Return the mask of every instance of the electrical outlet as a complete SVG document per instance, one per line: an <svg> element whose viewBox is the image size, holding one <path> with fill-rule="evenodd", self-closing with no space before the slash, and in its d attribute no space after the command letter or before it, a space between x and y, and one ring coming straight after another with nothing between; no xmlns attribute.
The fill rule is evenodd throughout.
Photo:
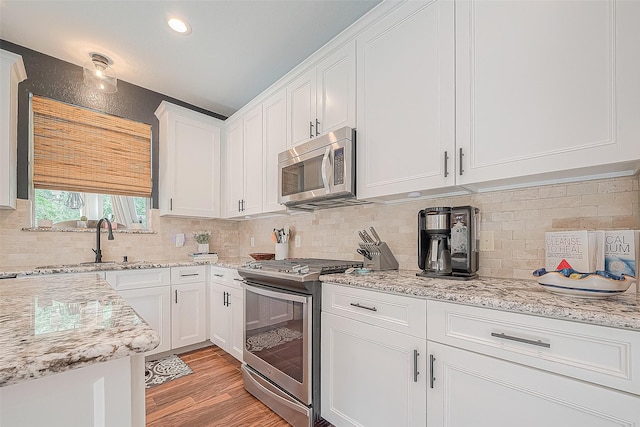
<svg viewBox="0 0 640 427"><path fill-rule="evenodd" d="M255 240L254 236L251 236L250 239L250 246L253 247L255 246Z"/></svg>
<svg viewBox="0 0 640 427"><path fill-rule="evenodd" d="M301 236L298 234L296 234L295 237L295 247L301 247Z"/></svg>
<svg viewBox="0 0 640 427"><path fill-rule="evenodd" d="M479 251L494 251L494 231L480 231L479 234L480 243L479 244Z"/></svg>
<svg viewBox="0 0 640 427"><path fill-rule="evenodd" d="M185 243L185 234L183 233L179 233L175 235L175 246L178 247L183 247Z"/></svg>

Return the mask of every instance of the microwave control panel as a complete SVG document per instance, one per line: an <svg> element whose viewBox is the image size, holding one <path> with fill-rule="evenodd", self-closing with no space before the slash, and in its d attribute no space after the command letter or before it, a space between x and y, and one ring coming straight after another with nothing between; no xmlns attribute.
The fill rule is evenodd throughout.
<svg viewBox="0 0 640 427"><path fill-rule="evenodd" d="M344 184L344 161L345 163L344 154L344 147L340 147L334 151L334 163L333 172L334 170L333 177L334 185L339 185Z"/></svg>

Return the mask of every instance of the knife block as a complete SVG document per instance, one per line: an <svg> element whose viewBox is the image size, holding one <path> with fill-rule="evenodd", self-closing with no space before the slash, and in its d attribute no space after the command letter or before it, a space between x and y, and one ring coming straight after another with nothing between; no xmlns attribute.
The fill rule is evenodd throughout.
<svg viewBox="0 0 640 427"><path fill-rule="evenodd" d="M359 243L360 248L368 252L372 259L370 261L367 257L363 256L363 267L372 270L382 271L383 270L397 270L399 266L398 262L388 246L385 242L380 242L379 244L367 243Z"/></svg>

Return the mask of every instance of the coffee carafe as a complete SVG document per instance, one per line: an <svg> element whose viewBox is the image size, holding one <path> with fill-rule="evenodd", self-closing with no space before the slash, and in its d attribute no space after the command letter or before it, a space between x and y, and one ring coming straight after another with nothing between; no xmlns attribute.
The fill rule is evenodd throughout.
<svg viewBox="0 0 640 427"><path fill-rule="evenodd" d="M478 235L479 209L469 206L460 206L458 207L439 207L427 208L420 211L418 217L418 264L422 272L417 274L423 276L467 280L477 277L478 263Z"/></svg>

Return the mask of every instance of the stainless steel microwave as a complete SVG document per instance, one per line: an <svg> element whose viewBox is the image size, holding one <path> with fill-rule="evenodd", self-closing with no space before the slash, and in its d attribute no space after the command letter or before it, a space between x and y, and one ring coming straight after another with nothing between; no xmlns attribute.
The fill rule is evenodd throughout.
<svg viewBox="0 0 640 427"><path fill-rule="evenodd" d="M355 130L349 127L344 127L299 145L279 154L278 158L279 186L279 202L293 209L312 210L361 203L355 199Z"/></svg>

